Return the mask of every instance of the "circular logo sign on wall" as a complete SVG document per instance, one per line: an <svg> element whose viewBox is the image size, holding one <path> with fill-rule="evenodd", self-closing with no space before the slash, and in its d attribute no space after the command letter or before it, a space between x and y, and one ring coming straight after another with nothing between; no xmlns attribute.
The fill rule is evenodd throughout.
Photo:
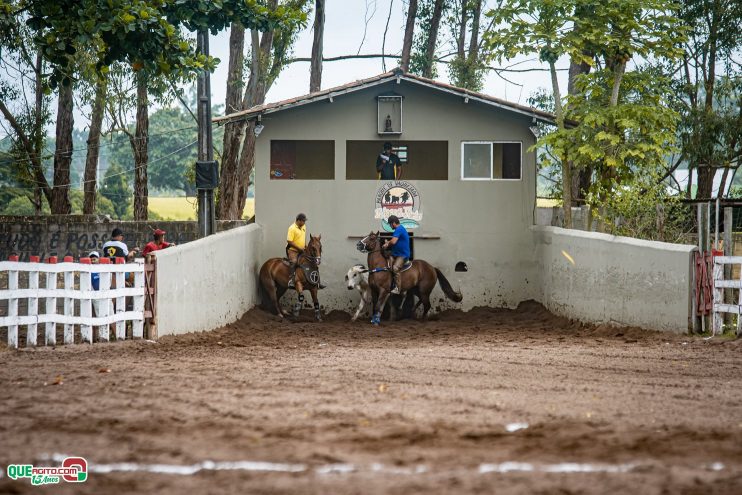
<svg viewBox="0 0 742 495"><path fill-rule="evenodd" d="M419 227L422 216L420 197L416 188L410 183L406 181L391 181L383 183L376 192L375 201L375 213L374 217L381 220L382 228L389 233L393 230L387 220L389 216L395 215L400 219L400 223L407 229L411 229Z"/></svg>

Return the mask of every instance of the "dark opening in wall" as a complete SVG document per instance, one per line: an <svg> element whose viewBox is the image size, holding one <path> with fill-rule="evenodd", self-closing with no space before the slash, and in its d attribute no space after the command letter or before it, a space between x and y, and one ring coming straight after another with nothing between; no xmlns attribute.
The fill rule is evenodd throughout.
<svg viewBox="0 0 742 495"><path fill-rule="evenodd" d="M455 271L458 272L467 272L468 270L468 268L465 262L461 261L460 261L456 263L455 267Z"/></svg>
<svg viewBox="0 0 742 495"><path fill-rule="evenodd" d="M414 141L392 140L393 152L401 161L401 180L448 180L448 141ZM383 149L384 140L371 141L349 140L346 144L346 180L375 180L379 177L376 168L377 158Z"/></svg>

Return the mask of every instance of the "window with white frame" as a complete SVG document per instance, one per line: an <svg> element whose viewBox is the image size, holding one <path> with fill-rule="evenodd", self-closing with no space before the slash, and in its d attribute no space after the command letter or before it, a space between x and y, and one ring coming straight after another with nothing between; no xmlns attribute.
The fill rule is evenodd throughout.
<svg viewBox="0 0 742 495"><path fill-rule="evenodd" d="M522 176L522 142L478 141L476 142L462 142L462 150L461 177L465 180L520 180Z"/></svg>

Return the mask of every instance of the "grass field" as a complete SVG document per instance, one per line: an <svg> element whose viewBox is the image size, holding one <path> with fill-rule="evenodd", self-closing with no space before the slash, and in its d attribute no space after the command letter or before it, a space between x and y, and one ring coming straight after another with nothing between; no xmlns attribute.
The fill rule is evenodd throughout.
<svg viewBox="0 0 742 495"><path fill-rule="evenodd" d="M165 220L197 220L197 215L196 207L197 201L197 197L149 197L149 211L158 215ZM243 213L243 218L247 219L254 215L254 198L248 198Z"/></svg>

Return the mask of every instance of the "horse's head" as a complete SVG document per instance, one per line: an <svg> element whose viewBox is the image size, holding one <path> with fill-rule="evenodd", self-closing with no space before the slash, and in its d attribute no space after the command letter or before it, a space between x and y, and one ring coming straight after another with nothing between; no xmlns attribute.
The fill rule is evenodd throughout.
<svg viewBox="0 0 742 495"><path fill-rule="evenodd" d="M309 260L313 262L318 266L321 264L322 247L321 240L321 234L317 236L310 235L310 239L305 249L304 254Z"/></svg>
<svg viewBox="0 0 742 495"><path fill-rule="evenodd" d="M369 235L360 240L357 244L357 249L362 252L372 252L378 249L379 243L379 232L371 232Z"/></svg>

